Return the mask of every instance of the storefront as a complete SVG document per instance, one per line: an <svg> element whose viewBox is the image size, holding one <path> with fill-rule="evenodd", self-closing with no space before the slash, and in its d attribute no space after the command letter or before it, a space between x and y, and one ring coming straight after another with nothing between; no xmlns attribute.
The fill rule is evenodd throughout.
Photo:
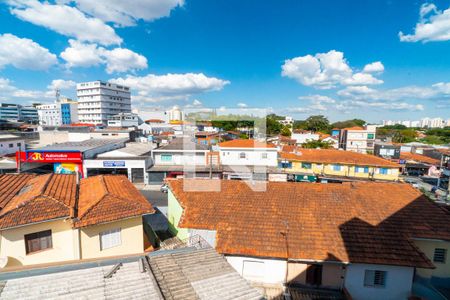
<svg viewBox="0 0 450 300"><path fill-rule="evenodd" d="M148 176L145 170L150 164L150 157L127 157L117 158L119 157L109 158L98 157L95 159L90 159L84 160L84 167L87 177L96 175L107 174L112 174L123 175L127 176L130 181L134 183L148 183Z"/></svg>
<svg viewBox="0 0 450 300"><path fill-rule="evenodd" d="M16 152L16 162L18 167L22 164L33 163L48 164L52 164L53 166L54 173L61 174L72 174L76 172L80 172L83 177L83 164L82 153L79 151L49 151L31 150L33 151Z"/></svg>

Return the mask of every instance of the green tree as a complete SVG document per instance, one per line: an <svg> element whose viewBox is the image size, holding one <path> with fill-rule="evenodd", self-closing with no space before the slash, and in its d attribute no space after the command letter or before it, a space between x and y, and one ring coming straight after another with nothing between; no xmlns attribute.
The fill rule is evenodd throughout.
<svg viewBox="0 0 450 300"><path fill-rule="evenodd" d="M330 128L330 124L328 120L325 116L321 115L314 115L306 119L306 128L307 130L311 130L315 132L323 131L324 132L328 132Z"/></svg>
<svg viewBox="0 0 450 300"><path fill-rule="evenodd" d="M279 134L281 132L283 125L279 123L276 119L269 117L267 117L266 120L266 134L271 135Z"/></svg>
<svg viewBox="0 0 450 300"><path fill-rule="evenodd" d="M357 126L362 127L365 125L366 125L366 121L365 121L361 119L350 119L352 120L339 121L331 124L332 129L333 128L337 128L341 129L349 127L353 127Z"/></svg>
<svg viewBox="0 0 450 300"><path fill-rule="evenodd" d="M291 131L288 126L284 126L281 130L281 135L283 136L290 137L291 135Z"/></svg>
<svg viewBox="0 0 450 300"><path fill-rule="evenodd" d="M415 141L417 137L417 132L413 129L405 129L401 130L396 130L392 138L392 141L398 143L407 143Z"/></svg>
<svg viewBox="0 0 450 300"><path fill-rule="evenodd" d="M322 141L318 140L310 140L300 146L304 147L302 148L318 149L316 148L327 149L333 148L331 142Z"/></svg>
<svg viewBox="0 0 450 300"><path fill-rule="evenodd" d="M306 120L295 120L293 124L293 128L294 130L298 129L302 129L305 130L307 125L306 122Z"/></svg>

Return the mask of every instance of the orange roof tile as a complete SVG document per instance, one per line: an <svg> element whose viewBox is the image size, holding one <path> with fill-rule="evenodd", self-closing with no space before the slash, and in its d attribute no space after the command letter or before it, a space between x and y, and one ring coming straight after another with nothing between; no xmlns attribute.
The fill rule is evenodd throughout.
<svg viewBox="0 0 450 300"><path fill-rule="evenodd" d="M0 191L1 189L0 198L0 209L4 208L9 201L35 176L34 174L7 174L3 175L0 175Z"/></svg>
<svg viewBox="0 0 450 300"><path fill-rule="evenodd" d="M236 140L232 140L219 143L220 148L221 147L232 148L276 148L276 146L270 143L268 143L256 141L252 139L234 139Z"/></svg>
<svg viewBox="0 0 450 300"><path fill-rule="evenodd" d="M437 206L408 184L367 182L361 183L329 184L305 183L267 182L267 188L265 192L252 191L243 181L220 181L221 191L185 191L183 180L173 180L168 182L173 193L184 209L179 225L183 228L216 230L216 248L220 253L238 255L265 257L286 258L288 252L290 258L297 259L318 260L410 266L429 268L433 264L412 243L410 238L432 238L450 240L450 213ZM194 184L206 188L211 186L211 180L190 180L189 184ZM288 248L287 252L284 233L287 232Z"/></svg>
<svg viewBox="0 0 450 300"><path fill-rule="evenodd" d="M365 154L349 151L326 149L309 149L297 148L294 153L281 152L279 156L283 159L295 161L319 163L326 163L358 165L363 166L390 167L400 167L400 165L382 158L373 155Z"/></svg>
<svg viewBox="0 0 450 300"><path fill-rule="evenodd" d="M362 127L358 126L352 126L354 127L349 127L342 129L345 130L366 130Z"/></svg>
<svg viewBox="0 0 450 300"><path fill-rule="evenodd" d="M414 153L406 152L401 152L400 155L400 159L408 161L414 161L416 162L429 164L436 165L440 165L440 160L436 159L423 155Z"/></svg>
<svg viewBox="0 0 450 300"><path fill-rule="evenodd" d="M81 180L80 187L80 192L78 208L78 215L77 219L74 223L74 227L83 227L108 222L155 212L152 206L147 200L125 176L105 175L86 178Z"/></svg>

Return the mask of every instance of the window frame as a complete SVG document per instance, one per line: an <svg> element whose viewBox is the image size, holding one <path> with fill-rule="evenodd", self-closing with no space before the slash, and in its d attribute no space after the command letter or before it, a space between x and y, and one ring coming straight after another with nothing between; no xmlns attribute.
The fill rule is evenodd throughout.
<svg viewBox="0 0 450 300"><path fill-rule="evenodd" d="M112 228L114 229L110 229L100 232L99 235L99 241L100 251L102 251L117 247L121 246L122 245L121 228ZM106 247L104 244L107 244L101 239L105 236L115 234L113 233L117 233L118 235L118 243L114 244L110 241L108 242L111 244Z"/></svg>
<svg viewBox="0 0 450 300"><path fill-rule="evenodd" d="M268 157L268 153L266 152L262 152L261 155L261 159L267 159Z"/></svg>
<svg viewBox="0 0 450 300"><path fill-rule="evenodd" d="M240 152L239 155L239 159L246 159L247 158L247 154L244 152Z"/></svg>
<svg viewBox="0 0 450 300"><path fill-rule="evenodd" d="M335 171L339 172L342 171L342 165L338 164L333 164L332 166L332 170Z"/></svg>
<svg viewBox="0 0 450 300"><path fill-rule="evenodd" d="M387 271L383 270L372 270L366 269L364 273L364 278L363 283L364 287L380 288L384 288L386 287L386 283Z"/></svg>
<svg viewBox="0 0 450 300"><path fill-rule="evenodd" d="M312 169L312 163L305 162L301 162L301 168L304 169Z"/></svg>
<svg viewBox="0 0 450 300"><path fill-rule="evenodd" d="M51 229L47 230L42 231L25 234L24 237L25 249L26 255L28 255L36 253L53 249L52 233ZM34 241L36 241L40 244L38 245L39 249L34 250L33 240ZM43 248L43 239L47 240L46 241L46 246L48 247Z"/></svg>
<svg viewBox="0 0 450 300"><path fill-rule="evenodd" d="M161 154L160 158L161 162L172 162L173 155L171 154ZM170 158L171 159L166 159L166 158ZM165 157L164 159L162 158Z"/></svg>
<svg viewBox="0 0 450 300"><path fill-rule="evenodd" d="M433 254L433 262L440 263L441 263L445 264L447 259L447 249L445 248L435 248ZM438 255L443 257L443 258L441 261L440 259L436 260L436 255L438 250L443 252L442 254L438 254Z"/></svg>

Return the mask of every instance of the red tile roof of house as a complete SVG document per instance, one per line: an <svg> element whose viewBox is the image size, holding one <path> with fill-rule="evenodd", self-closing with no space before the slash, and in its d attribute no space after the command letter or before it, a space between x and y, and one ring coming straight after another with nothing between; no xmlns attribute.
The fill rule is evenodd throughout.
<svg viewBox="0 0 450 300"><path fill-rule="evenodd" d="M74 223L74 227L81 227L93 225L101 223L109 222L155 212L152 206L147 200L134 186L125 176L106 175L100 176L90 177L82 180L80 186L80 192L78 204L78 210L77 219Z"/></svg>
<svg viewBox="0 0 450 300"><path fill-rule="evenodd" d="M152 206L124 176L96 176L81 180L79 191L79 197L77 203L77 188L75 175L48 174L39 176L24 174L8 174L0 176L0 190L5 192L0 197L0 228L7 228L61 218L75 218L74 227L80 227L117 220L154 212ZM75 214L78 209L78 215Z"/></svg>
<svg viewBox="0 0 450 300"><path fill-rule="evenodd" d="M277 148L274 144L263 142L256 141L252 139L234 139L236 140L232 140L219 143L220 148L221 147L228 148Z"/></svg>
<svg viewBox="0 0 450 300"><path fill-rule="evenodd" d="M436 166L440 165L440 160L436 159L423 155L414 153L406 152L401 152L400 155L400 159L410 161L414 161L416 162L429 164L436 165Z"/></svg>
<svg viewBox="0 0 450 300"><path fill-rule="evenodd" d="M352 126L354 127L349 127L342 129L345 130L353 130L351 131L356 130L366 130L362 127L358 126Z"/></svg>
<svg viewBox="0 0 450 300"><path fill-rule="evenodd" d="M149 119L144 121L146 122L144 123L164 123L164 121L160 119Z"/></svg>
<svg viewBox="0 0 450 300"><path fill-rule="evenodd" d="M243 181L221 180L221 191L207 191L211 186L211 180L171 180L168 185L183 208L183 213L179 225L183 228L216 230L216 248L220 253L235 255L297 259L410 266L429 268L433 264L411 243L411 238L426 238L450 240L450 213L439 207L409 185L397 183L378 183L374 182L333 184L267 182L267 189L263 192L253 191ZM185 183L190 184L189 190L195 185L198 191L187 191L183 188ZM288 249L284 238L287 231Z"/></svg>
<svg viewBox="0 0 450 300"><path fill-rule="evenodd" d="M305 162L335 164L346 164L364 166L389 167L400 167L400 165L385 159L372 155L340 150L326 149L311 149L297 148L297 150L294 149L295 153L281 152L279 156L283 159L295 161ZM290 150L287 147L286 150Z"/></svg>

